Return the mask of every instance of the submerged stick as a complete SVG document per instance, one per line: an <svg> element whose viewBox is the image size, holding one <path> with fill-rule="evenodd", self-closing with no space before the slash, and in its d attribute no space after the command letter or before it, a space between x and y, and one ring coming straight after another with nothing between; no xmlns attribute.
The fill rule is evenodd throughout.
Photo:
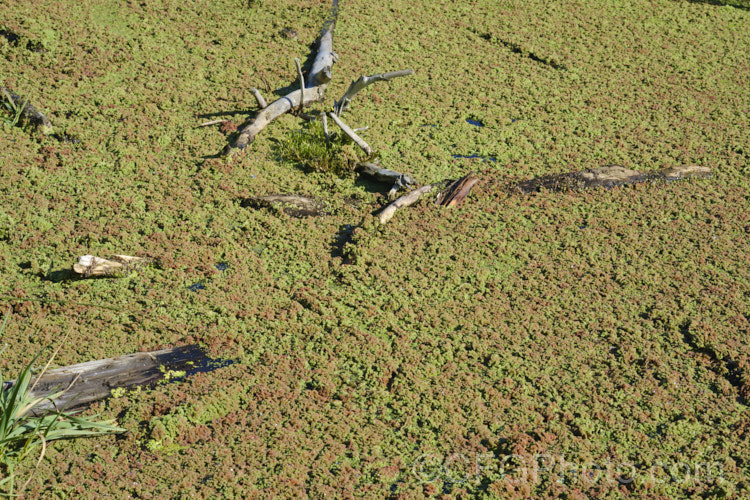
<svg viewBox="0 0 750 500"><path fill-rule="evenodd" d="M380 81L387 81L397 77L406 76L413 74L414 70L409 69L368 76L362 76L357 80L352 82L342 98L334 104L334 113L339 117L349 106L350 101L362 90L370 84Z"/></svg>

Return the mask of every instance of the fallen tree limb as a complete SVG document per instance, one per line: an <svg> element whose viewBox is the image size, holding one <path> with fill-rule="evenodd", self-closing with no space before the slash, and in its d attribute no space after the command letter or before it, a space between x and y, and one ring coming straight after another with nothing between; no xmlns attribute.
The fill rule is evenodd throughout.
<svg viewBox="0 0 750 500"><path fill-rule="evenodd" d="M237 150L242 151L253 142L256 136L269 124L280 116L287 112L300 106L303 91L299 89L281 98L259 111L255 118L249 123L240 129L239 133L234 145L228 144L222 152L222 155L227 156L236 152ZM313 103L322 101L325 93L325 85L306 89L303 107Z"/></svg>
<svg viewBox="0 0 750 500"><path fill-rule="evenodd" d="M35 382L32 399L41 398L64 389L65 393L52 403L40 404L34 408L34 413L38 414L54 407L61 410L79 412L94 402L110 396L113 389L153 384L167 377L183 377L203 371L207 371L231 364L230 360L212 360L196 344L179 347L135 354L82 363L47 371ZM2 391L8 390L14 385L15 381L3 382Z"/></svg>
<svg viewBox="0 0 750 500"><path fill-rule="evenodd" d="M379 218L380 223L384 224L390 220L398 209L412 205L418 201L422 196L431 192L433 190L445 186L446 182L438 182L440 183L429 184L416 189L405 195L399 198L390 204L380 213Z"/></svg>
<svg viewBox="0 0 750 500"><path fill-rule="evenodd" d="M262 105L266 102L258 92L252 92L261 108L256 117L244 125L239 131L234 144L227 144L221 152L221 156L230 156L247 148L264 128L281 115L295 109L301 109L310 104L322 101L324 96L327 83L331 80L331 70L338 57L333 51L333 32L338 14L338 0L334 0L329 18L325 23L321 34L318 40L318 50L308 77L307 86L302 85L300 89L292 92L267 106Z"/></svg>
<svg viewBox="0 0 750 500"><path fill-rule="evenodd" d="M308 86L313 87L327 84L332 78L332 67L339 57L333 51L333 33L338 15L338 0L333 0L330 16L325 23L318 41L318 52L311 68L308 80Z"/></svg>
<svg viewBox="0 0 750 500"><path fill-rule="evenodd" d="M347 90L340 100L335 102L334 107L334 112L338 117L348 108L351 101L356 95L358 93L370 84L381 81L387 81L397 77L407 76L414 73L412 69L407 69L369 76L362 76L357 80L352 82Z"/></svg>

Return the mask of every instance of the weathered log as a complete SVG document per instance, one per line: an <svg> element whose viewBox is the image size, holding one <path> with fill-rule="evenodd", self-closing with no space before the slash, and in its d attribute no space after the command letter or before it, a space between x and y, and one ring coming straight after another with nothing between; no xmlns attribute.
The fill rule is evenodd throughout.
<svg viewBox="0 0 750 500"><path fill-rule="evenodd" d="M325 215L325 205L321 202L313 198L296 195L268 195L245 199L242 203L242 206L256 207L276 208L293 217L301 217Z"/></svg>
<svg viewBox="0 0 750 500"><path fill-rule="evenodd" d="M262 130L278 117L294 109L301 109L310 104L322 101L324 96L327 83L331 80L331 68L338 58L332 49L333 39L333 31L338 14L338 0L334 0L330 15L324 26L318 42L318 50L308 77L307 85L279 99L267 106L263 106L262 96L259 100L259 94L253 93L261 108L256 117L240 128L234 144L227 144L221 152L221 156L230 156L247 148Z"/></svg>
<svg viewBox="0 0 750 500"><path fill-rule="evenodd" d="M85 255L78 258L78 262L72 266L74 272L85 277L122 276L139 267L149 262L148 259L138 257L123 255L116 255L106 259L89 255Z"/></svg>
<svg viewBox="0 0 750 500"><path fill-rule="evenodd" d="M515 188L524 193L534 193L544 189L557 192L571 190L577 190L595 187L611 188L616 186L656 180L662 180L669 181L692 177L707 177L711 175L711 168L692 165L670 167L658 171L646 173L624 168L618 165L610 165L581 171L547 175L518 183Z"/></svg>
<svg viewBox="0 0 750 500"><path fill-rule="evenodd" d="M379 220L381 224L384 224L390 220L398 209L409 206L417 202L424 195L430 193L433 189L445 186L445 181L433 184L429 184L416 189L397 199L386 207L379 215Z"/></svg>
<svg viewBox="0 0 750 500"><path fill-rule="evenodd" d="M162 379L173 377L182 377L232 364L227 360L212 360L196 344L180 347L140 353L82 363L47 371L38 380L34 379L30 385L35 387L31 394L32 398L42 398L61 390L65 390L64 394L54 401L54 407L60 410L76 412L84 409L94 402L109 397L113 389L155 384ZM53 403L47 402L36 406L33 413L38 415L53 407ZM8 390L16 381L10 381L3 384L2 390Z"/></svg>

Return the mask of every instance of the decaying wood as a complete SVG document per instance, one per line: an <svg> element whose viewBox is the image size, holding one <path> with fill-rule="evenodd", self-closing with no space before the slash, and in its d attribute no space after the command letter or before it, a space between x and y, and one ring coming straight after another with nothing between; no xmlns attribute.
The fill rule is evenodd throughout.
<svg viewBox="0 0 750 500"><path fill-rule="evenodd" d="M671 181L691 177L707 177L711 175L711 168L691 165L672 167L653 172L641 172L625 168L618 165L609 165L582 171L548 175L543 176L519 183L515 187L523 193L534 193L543 189L554 191L579 190L594 187L610 188L616 186L656 180Z"/></svg>
<svg viewBox="0 0 750 500"><path fill-rule="evenodd" d="M53 127L49 119L25 99L21 98L20 96L6 88L0 86L0 91L4 94L4 98L12 100L16 106L24 105L22 116L35 125L39 131L46 135L53 134Z"/></svg>
<svg viewBox="0 0 750 500"><path fill-rule="evenodd" d="M358 93L370 84L381 81L387 81L397 77L407 76L414 73L413 69L408 69L367 76L362 76L357 80L352 82L347 90L340 100L335 102L334 107L334 112L338 117L348 108L351 101L356 95Z"/></svg>
<svg viewBox="0 0 750 500"><path fill-rule="evenodd" d="M471 173L453 182L438 196L436 204L449 207L459 205L469 193L474 186L479 182L479 178L473 173Z"/></svg>
<svg viewBox="0 0 750 500"><path fill-rule="evenodd" d="M243 201L241 205L258 208L262 207L279 209L288 215L295 217L320 216L326 214L325 208L325 204L313 198L296 195L267 195L257 197L249 198Z"/></svg>
<svg viewBox="0 0 750 500"><path fill-rule="evenodd" d="M329 113L329 115L344 133L352 139L368 156L372 155L372 148L358 135L347 125L334 113Z"/></svg>
<svg viewBox="0 0 750 500"><path fill-rule="evenodd" d="M318 50L309 74L308 81L308 86L313 87L327 84L332 78L332 67L339 57L333 51L333 33L338 15L338 0L333 0L330 16L325 23L318 41Z"/></svg>
<svg viewBox="0 0 750 500"><path fill-rule="evenodd" d="M84 277L121 276L143 265L148 263L148 259L138 257L123 255L116 255L106 259L90 255L85 255L78 258L78 262L73 265L73 271L78 274Z"/></svg>
<svg viewBox="0 0 750 500"><path fill-rule="evenodd" d="M704 167L696 165L683 165L685 166L669 167L661 170L657 172L657 176L662 177L666 180L676 180L694 177L699 178L709 177L711 174L711 169L708 167Z"/></svg>
<svg viewBox="0 0 750 500"><path fill-rule="evenodd" d="M333 31L338 13L338 0L334 0L330 17L326 22L318 42L318 50L308 77L307 86L292 92L267 106L262 106L257 115L238 130L238 134L234 144L227 144L221 152L221 156L230 156L247 148L261 131L278 117L292 110L300 110L306 106L323 100L327 83L331 80L331 68L338 58L333 51ZM260 106L263 98L258 99L259 95L254 94Z"/></svg>
<svg viewBox="0 0 750 500"><path fill-rule="evenodd" d="M407 189L417 184L410 176L388 169L381 167L375 163L369 162L359 162L356 167L356 171L361 174L372 178L380 182L392 184L392 187L388 194L389 199L396 194L399 189Z"/></svg>
<svg viewBox="0 0 750 500"><path fill-rule="evenodd" d="M185 372L182 376L211 369L210 364L211 360L196 344L180 347L128 355L83 363L46 371L37 382L35 377L30 386L35 385L31 397L36 398L44 397L55 392L67 389L63 395L54 401L54 405L57 409L75 412L83 409L96 401L109 397L113 389L153 384L163 379L168 373ZM37 406L34 411L37 415L54 406L51 402ZM14 380L3 384L2 390L6 390L13 386ZM219 360L216 367L223 366L232 362Z"/></svg>
<svg viewBox="0 0 750 500"><path fill-rule="evenodd" d="M423 196L431 192L433 190L445 186L445 182L441 182L439 183L429 184L416 189L397 199L386 207L379 215L379 220L381 224L384 224L390 220L398 209L412 205L418 201Z"/></svg>

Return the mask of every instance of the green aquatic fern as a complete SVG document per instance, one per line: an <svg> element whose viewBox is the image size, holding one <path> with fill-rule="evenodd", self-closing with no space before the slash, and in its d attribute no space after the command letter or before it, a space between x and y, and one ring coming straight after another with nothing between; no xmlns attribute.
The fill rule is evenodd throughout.
<svg viewBox="0 0 750 500"><path fill-rule="evenodd" d="M42 448L37 467L45 453L47 443L54 440L96 436L111 433L122 433L126 430L116 426L113 421L95 421L96 416L78 417L55 408L54 401L66 392L67 388L42 396L33 395L36 383L32 383L32 367L42 353L39 353L29 364L24 367L15 381L5 382L0 371L0 440L0 496L14 496L15 466L37 449ZM56 355L56 350L36 380L43 375ZM10 315L6 314L5 320L0 328L1 336ZM31 478L19 489L23 490ZM45 408L48 403L52 403L50 408Z"/></svg>

